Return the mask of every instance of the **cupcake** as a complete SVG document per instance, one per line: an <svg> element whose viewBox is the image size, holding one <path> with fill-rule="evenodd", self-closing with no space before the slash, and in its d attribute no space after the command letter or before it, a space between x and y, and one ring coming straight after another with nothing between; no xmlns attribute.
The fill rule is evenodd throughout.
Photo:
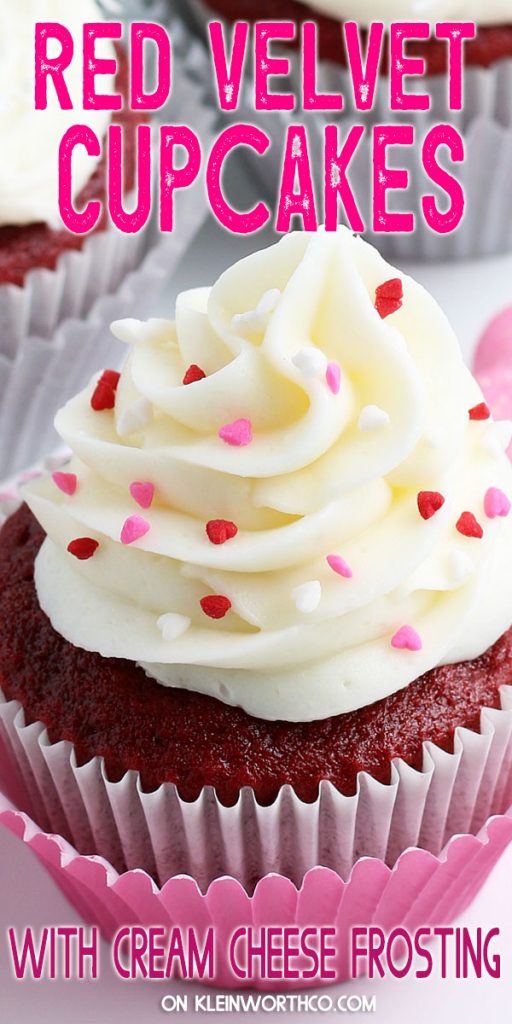
<svg viewBox="0 0 512 1024"><path fill-rule="evenodd" d="M2 353L12 355L26 329L48 338L60 318L88 310L93 299L114 289L133 263L127 265L121 246L114 247L107 232L105 211L96 229L107 236L102 247L97 244L91 258L84 254L80 263L62 257L69 251L83 248L88 236L74 234L63 226L58 208L58 156L60 139L68 128L79 121L92 129L100 140L106 134L113 112L83 109L81 62L73 59L66 73L66 82L73 105L72 110L62 110L50 80L46 110L34 109L34 25L41 16L40 5L33 2L4 13L1 35L0 63L4 78L0 128L5 157L0 172L0 319L2 323ZM113 119L122 126L125 141L124 188L128 192L134 185L136 125L146 117L129 109L128 60L123 46L100 39L96 50L102 58L117 59L117 74L102 76L103 91L117 91L123 96L123 107ZM80 209L90 199L105 201L107 159L90 157L81 146L77 148L73 158L73 199ZM82 0L71 7L60 0L48 0L42 12L48 20L64 23L72 34L77 52L81 51L83 24L103 20L95 0Z"/></svg>
<svg viewBox="0 0 512 1024"><path fill-rule="evenodd" d="M86 382L99 364L115 365L122 355L122 347L111 335L107 326L114 318L132 312L142 316L149 310L165 274L171 275L203 220L206 209L191 189L180 200L179 231L161 235L153 213L140 231L131 234L118 231L111 223L106 204L107 146L102 144L103 156L96 160L77 145L73 155L73 201L78 209L91 200L103 201L102 217L94 231L82 236L65 229L58 209L58 156L60 139L71 124L83 122L105 143L110 120L121 126L123 135L123 191L128 209L133 206L138 127L149 115L130 110L129 60L125 44L130 32L128 12L119 44L106 39L96 40L97 56L116 60L117 75L101 75L97 80L98 93L116 92L122 96L122 109L114 112L82 110L82 30L85 22L101 22L106 5L87 0L70 5L60 0L48 0L43 5L32 0L0 14L0 67L4 75L0 122L4 158L0 170L0 444L0 480L44 457L58 443L51 424L57 409ZM203 78L196 73L198 43L185 49L185 32L173 29L174 82L171 101L151 118L155 121L189 123L207 146L213 134L215 114L206 104ZM34 110L34 24L42 18L65 24L75 39L75 57L64 75L75 109L61 111L51 78L48 84L48 109Z"/></svg>
<svg viewBox="0 0 512 1024"><path fill-rule="evenodd" d="M398 260L459 260L512 251L512 195L508 184L512 144L512 24L509 0L497 0L487 5L475 2L469 5L449 0L418 5L409 0L312 0L308 3L287 0L279 9L279 20L293 20L297 25L296 40L282 45L274 41L271 52L287 57L297 108L294 112L254 112L254 83L248 74L239 109L240 118L256 124L269 135L272 145L268 154L256 164L266 193L274 200L283 160L283 128L306 124L315 187L320 198L324 187L324 134L327 123L339 126L340 148L353 126L363 124L367 130L350 161L347 175L365 226L365 235L386 257ZM429 92L432 107L427 111L405 113L390 111L389 54L385 37L373 111L356 110L353 81L347 66L347 56L340 23L355 19L365 37L365 26L373 22L428 21L433 27L441 20L474 20L477 27L475 38L464 42L464 96L462 112L449 109L447 78L448 47L445 40L407 41L406 53L424 59L425 77L408 79L407 92ZM451 123L461 132L464 143L464 162L447 164L466 194L463 221L451 233L437 234L425 222L421 199L433 189L422 163L421 145L429 130L440 123ZM399 123L404 120L415 127L415 146L391 148L389 166L403 168L408 174L407 190L394 192L388 202L391 210L415 215L414 233L380 232L374 228L372 212L373 176L372 126ZM343 94L344 111L301 111L303 67L300 55L301 25L306 21L318 24L317 92ZM211 19L262 21L277 19L273 2L255 4L248 0L188 0L186 6L203 32Z"/></svg>
<svg viewBox="0 0 512 1024"><path fill-rule="evenodd" d="M408 875L409 904L434 918L439 892L426 875L453 873L453 837L463 833L468 851L489 816L504 813L512 798L512 630L511 515L512 469L500 445L501 435L439 306L414 280L398 274L368 244L341 228L337 233L294 233L226 270L213 287L180 295L175 320L119 321L112 329L131 349L121 374L106 369L57 415L56 428L74 455L64 468L23 485L24 505L7 520L0 535L0 732L4 778L24 782L23 807L44 830L60 834L83 854L101 855L117 870L141 868L160 884L184 872L203 888L226 874L249 893L272 871L298 886L321 865L337 892L365 877L361 917L377 913L365 873L372 864L383 885L412 862L430 866ZM483 878L476 865L439 914L451 914Z"/></svg>

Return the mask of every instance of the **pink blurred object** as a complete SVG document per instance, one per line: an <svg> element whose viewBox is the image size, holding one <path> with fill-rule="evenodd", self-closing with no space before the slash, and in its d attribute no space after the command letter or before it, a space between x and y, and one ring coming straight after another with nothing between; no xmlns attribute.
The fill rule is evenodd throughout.
<svg viewBox="0 0 512 1024"><path fill-rule="evenodd" d="M332 870L318 866L307 871L300 889L282 875L270 874L261 879L250 897L238 881L229 877L218 878L203 895L194 880L186 875L174 876L160 889L144 871L132 870L120 874L102 857L80 855L62 837L43 833L27 815L20 812L0 794L0 821L29 846L86 922L97 924L108 940L122 924L133 924L193 927L199 934L211 924L216 930L217 970L213 985L231 988L245 987L250 984L234 978L227 960L228 940L237 926L262 925L336 926L339 954L336 962L337 982L349 977L348 943L351 926L376 924L387 931L400 924L412 931L421 926L449 923L469 905L512 838L512 812L490 818L476 836L466 835L453 837L438 857L418 848L410 848L400 855L392 870L377 858L360 858L346 883ZM266 989L292 989L294 981L252 981L249 986ZM312 979L309 986L318 985L318 979Z"/></svg>
<svg viewBox="0 0 512 1024"><path fill-rule="evenodd" d="M474 359L474 372L478 377L499 367L512 370L512 306L509 306L492 319L479 340Z"/></svg>
<svg viewBox="0 0 512 1024"><path fill-rule="evenodd" d="M479 340L474 358L473 371L496 420L512 420L512 306L505 309L492 320ZM507 449L508 454L512 459L512 442Z"/></svg>

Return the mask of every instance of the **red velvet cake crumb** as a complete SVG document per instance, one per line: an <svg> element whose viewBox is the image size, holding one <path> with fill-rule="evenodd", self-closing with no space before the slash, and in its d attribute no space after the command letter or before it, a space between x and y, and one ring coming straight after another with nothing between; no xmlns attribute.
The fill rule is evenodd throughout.
<svg viewBox="0 0 512 1024"><path fill-rule="evenodd" d="M391 758L400 757L417 769L421 768L422 744L426 739L451 752L457 725L478 731L481 706L500 707L499 686L512 683L512 628L484 655L474 661L433 669L406 688L359 711L311 723L265 722L205 695L165 687L152 680L132 663L80 650L58 636L39 607L33 579L33 564L45 534L25 505L6 522L0 534L0 687L7 698L20 700L28 722L43 721L53 742L66 738L74 743L79 765L98 754L104 756L109 777L117 781L129 768L140 771L143 787L150 790L165 781L175 782L183 798L193 800L205 785L213 785L224 804L234 803L242 786L252 786L260 803L271 803L282 784L289 783L303 800L314 801L320 780L327 779L346 795L354 792L357 773L363 769L382 782L389 782Z"/></svg>

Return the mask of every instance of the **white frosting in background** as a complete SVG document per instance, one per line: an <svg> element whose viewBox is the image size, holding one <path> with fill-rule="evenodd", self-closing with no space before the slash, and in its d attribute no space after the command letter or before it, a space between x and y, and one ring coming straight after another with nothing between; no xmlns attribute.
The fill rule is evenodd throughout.
<svg viewBox="0 0 512 1024"><path fill-rule="evenodd" d="M213 287L180 295L176 321L120 322L115 331L133 344L117 390L116 411L94 412L89 404L94 383L57 414L56 428L76 455L69 469L79 477L75 495L66 497L49 478L27 484L25 498L48 534L36 561L38 597L55 628L76 646L140 663L161 683L203 691L267 719L313 720L359 708L403 687L436 664L476 657L488 648L512 623L512 517L487 519L482 505L487 488L498 487L512 497L512 468L504 454L487 443L494 424L469 420L468 410L482 401L480 390L464 364L456 338L435 300L413 280L404 276L403 308L382 320L374 306L376 288L397 274L373 248L342 227L336 234L293 233L228 269ZM252 421L253 442L240 448L222 442L217 430L241 417ZM142 398L152 411L135 433L121 437L115 427ZM120 544L121 525L132 514L141 514L152 528L131 546ZM206 536L205 523L220 517L237 524L238 535L217 546ZM417 511L419 490L439 490L447 500L428 522ZM89 561L78 561L65 551L70 540L87 535L99 540L99 548ZM405 624L421 635L422 651L394 650L390 637ZM206 617L199 602L210 593L228 597L233 607L221 620ZM472 511L485 530L481 540L462 536L454 526L464 510ZM155 499L147 511L138 507L128 491L133 480L155 485ZM325 382L326 359L341 366L340 391L335 395ZM190 385L181 384L186 368L197 363L208 376ZM350 579L332 570L325 557L338 554L353 573ZM361 411L370 408L387 414L367 417L360 429Z"/></svg>
<svg viewBox="0 0 512 1024"><path fill-rule="evenodd" d="M395 21L475 21L478 25L497 24L510 24L512 20L510 0L436 0L309 0L305 1L307 7L337 19L354 20L362 24L368 24L375 21L382 21L389 24Z"/></svg>
<svg viewBox="0 0 512 1024"><path fill-rule="evenodd" d="M54 226L61 226L58 205L58 154L61 137L72 124L86 124L102 139L112 115L107 111L84 111L82 107L82 32L84 23L102 21L103 17L94 0L21 0L9 2L0 3L0 134L2 153L0 164L0 225L46 222ZM75 109L64 111L60 108L52 81L48 85L48 105L46 110L36 110L34 95L34 53L35 23L44 21L55 21L64 24L73 35L75 46L74 58L65 74L65 80ZM75 147L73 158L73 179L74 197L78 195L92 174L98 161L88 156L83 146ZM103 58L116 56L110 40L96 40L95 53ZM106 75L97 77L97 90L103 93L114 92L114 77ZM48 43L50 56L60 52L60 44L55 41Z"/></svg>

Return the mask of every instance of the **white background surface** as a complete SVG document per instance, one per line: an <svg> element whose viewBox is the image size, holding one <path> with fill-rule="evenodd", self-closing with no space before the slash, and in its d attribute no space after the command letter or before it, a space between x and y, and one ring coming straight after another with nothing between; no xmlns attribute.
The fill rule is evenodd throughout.
<svg viewBox="0 0 512 1024"><path fill-rule="evenodd" d="M4 830L0 829L0 1024L131 1024L174 1019L160 1009L160 1000L166 992L179 991L191 995L200 988L161 982L121 982L109 969L108 948L102 947L103 974L98 982L55 981L21 982L13 979L8 952L6 929L81 922L28 849ZM467 1024L480 1024L485 1019L497 1024L510 1020L512 1000L512 847L509 848L470 910L459 923L486 929L500 927L499 951L502 955L502 978L464 981L430 979L374 982L363 980L330 990L333 997L345 990L377 996L377 1013L366 1018L384 1024L400 1024L463 1021ZM434 294L449 315L468 357L482 328L493 314L512 301L512 256L493 261L455 266L429 266L409 268ZM171 315L176 293L184 287L210 283L221 270L243 254L272 240L270 231L252 239L234 239L209 220L201 232L175 280L167 284L155 315ZM353 1019L339 1014L319 1014L322 1020ZM180 1020L200 1020L200 1014L173 1015ZM271 1014L252 1014L252 1020L268 1019ZM235 1020L237 1015L221 1014L222 1019ZM290 1014L278 1014L280 1019L291 1019ZM127 310L127 315L136 315L136 310Z"/></svg>

